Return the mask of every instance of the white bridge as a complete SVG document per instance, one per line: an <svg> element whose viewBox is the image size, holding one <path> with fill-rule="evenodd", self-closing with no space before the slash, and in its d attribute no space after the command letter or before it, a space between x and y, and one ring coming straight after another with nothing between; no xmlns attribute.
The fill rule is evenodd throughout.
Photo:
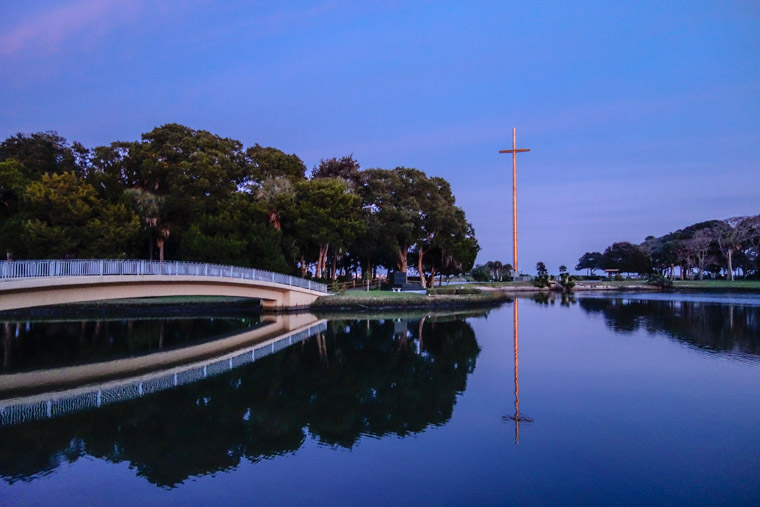
<svg viewBox="0 0 760 507"><path fill-rule="evenodd" d="M320 296L327 294L327 285L296 277L257 269L208 264L166 261L162 262L141 260L26 260L26 261L0 261L0 311L20 309L33 307L127 298L179 296L228 296L260 299L263 309L287 309L308 307Z"/></svg>

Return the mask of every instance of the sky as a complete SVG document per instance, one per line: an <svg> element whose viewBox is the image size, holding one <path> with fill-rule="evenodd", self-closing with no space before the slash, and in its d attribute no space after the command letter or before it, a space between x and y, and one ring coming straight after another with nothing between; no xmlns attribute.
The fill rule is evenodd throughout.
<svg viewBox="0 0 760 507"><path fill-rule="evenodd" d="M478 261L512 262L511 215L511 156L497 153L511 147L512 127L517 128L517 145L532 151L518 155L518 225L520 270L535 275L535 264L542 260L554 274L562 263L572 268L585 251L602 251L614 241L642 242L647 235L659 236L700 221L760 213L760 1L473 1L282 2L193 0L158 2L138 0L0 1L0 140L16 134L51 130L89 147L139 139L141 134L167 123L178 123L242 141L246 147L257 143L297 154L310 169L322 159L352 154L363 168L413 167L448 180L482 247Z"/></svg>

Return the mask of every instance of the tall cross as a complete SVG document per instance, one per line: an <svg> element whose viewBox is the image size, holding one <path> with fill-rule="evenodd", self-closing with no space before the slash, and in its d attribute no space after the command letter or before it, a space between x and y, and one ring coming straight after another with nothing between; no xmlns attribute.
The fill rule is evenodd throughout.
<svg viewBox="0 0 760 507"><path fill-rule="evenodd" d="M516 180L516 154L519 152L527 152L531 149L516 149L516 129L513 128L513 150L500 150L499 153L513 153L513 233L513 271L519 275L518 265L517 244L517 203Z"/></svg>

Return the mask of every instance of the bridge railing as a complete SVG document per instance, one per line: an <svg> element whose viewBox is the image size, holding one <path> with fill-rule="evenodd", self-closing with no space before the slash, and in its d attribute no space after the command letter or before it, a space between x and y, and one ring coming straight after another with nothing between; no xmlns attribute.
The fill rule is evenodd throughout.
<svg viewBox="0 0 760 507"><path fill-rule="evenodd" d="M28 278L78 276L144 275L197 276L205 276L231 278L278 283L327 293L327 285L302 278L258 269L213 264L170 261L129 260L109 259L97 260L73 259L71 260L40 260L0 261L0 282Z"/></svg>

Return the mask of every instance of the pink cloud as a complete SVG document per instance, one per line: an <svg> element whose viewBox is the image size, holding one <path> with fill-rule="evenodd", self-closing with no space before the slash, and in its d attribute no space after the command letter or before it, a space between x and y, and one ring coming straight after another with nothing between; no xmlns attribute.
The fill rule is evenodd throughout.
<svg viewBox="0 0 760 507"><path fill-rule="evenodd" d="M128 19L133 12L139 8L141 2L134 0L127 1L119 0L80 0L80 1L54 8L20 22L16 27L9 30L6 34L0 35L0 56L9 56L26 53L30 51L39 52L50 52L59 49L66 40L87 29L96 27L100 30L107 29L123 22Z"/></svg>

